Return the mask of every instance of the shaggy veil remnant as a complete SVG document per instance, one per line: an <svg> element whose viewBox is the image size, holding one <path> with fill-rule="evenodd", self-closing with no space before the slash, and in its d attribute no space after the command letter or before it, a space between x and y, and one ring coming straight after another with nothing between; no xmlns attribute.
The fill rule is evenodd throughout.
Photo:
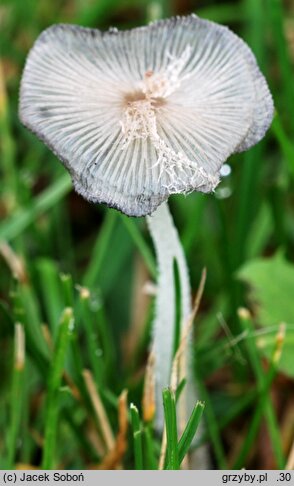
<svg viewBox="0 0 294 486"><path fill-rule="evenodd" d="M70 171L76 190L91 201L105 203L129 215L140 216L150 214L173 193L186 193L192 191L212 192L219 181L219 169L231 153L247 149L262 138L272 119L273 103L266 83L248 46L227 28L191 15L157 22L148 26L122 32L112 29L107 32L68 25L54 25L42 33L29 54L21 84L20 116L24 124L37 134L56 154Z"/></svg>

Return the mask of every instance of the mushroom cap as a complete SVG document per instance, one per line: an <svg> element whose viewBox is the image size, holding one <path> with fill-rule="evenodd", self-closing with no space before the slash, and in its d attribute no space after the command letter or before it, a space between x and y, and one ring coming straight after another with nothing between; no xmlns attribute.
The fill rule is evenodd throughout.
<svg viewBox="0 0 294 486"><path fill-rule="evenodd" d="M106 204L132 216L143 216L151 213L173 193L185 193L193 191L212 192L218 183L221 166L232 153L248 149L263 137L273 118L273 102L265 80L249 47L226 27L190 15L161 21L127 31L110 30L106 32L72 25L54 25L40 34L28 56L21 83L19 112L22 123L46 143L69 170L76 190L88 200Z"/></svg>

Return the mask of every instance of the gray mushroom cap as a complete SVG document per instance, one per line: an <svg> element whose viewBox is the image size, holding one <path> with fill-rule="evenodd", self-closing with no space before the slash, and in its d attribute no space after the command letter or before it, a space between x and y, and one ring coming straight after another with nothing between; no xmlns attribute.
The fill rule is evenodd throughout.
<svg viewBox="0 0 294 486"><path fill-rule="evenodd" d="M21 83L20 98L20 118L23 123L48 145L69 170L76 190L88 200L106 204L132 216L143 216L151 213L173 193L185 193L193 191L212 192L218 183L221 166L232 153L248 149L263 137L273 118L273 102L265 80L249 47L227 28L191 15L156 22L148 26L120 32L114 29L106 32L70 25L54 25L41 34L28 55Z"/></svg>

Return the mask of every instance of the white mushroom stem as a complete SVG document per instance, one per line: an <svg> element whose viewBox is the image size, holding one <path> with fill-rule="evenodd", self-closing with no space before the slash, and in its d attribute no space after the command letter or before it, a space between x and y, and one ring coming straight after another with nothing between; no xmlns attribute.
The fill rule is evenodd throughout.
<svg viewBox="0 0 294 486"><path fill-rule="evenodd" d="M175 331L176 309L176 300L174 280L174 261L177 262L181 295L181 312L180 321L182 328L179 335L183 335L183 326L189 322L189 318L191 314L191 293L187 266L182 246L170 212L167 203L163 203L152 215L147 217L148 226L154 243L157 258L158 270L157 296L156 303L156 311L153 329L153 351L155 356L156 402L156 424L158 429L162 431L163 425L162 389L170 385L171 371Z"/></svg>

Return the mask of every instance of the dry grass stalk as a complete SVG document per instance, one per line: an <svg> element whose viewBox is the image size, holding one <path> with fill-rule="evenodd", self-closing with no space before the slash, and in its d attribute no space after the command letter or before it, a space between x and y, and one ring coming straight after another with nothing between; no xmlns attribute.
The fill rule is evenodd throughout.
<svg viewBox="0 0 294 486"><path fill-rule="evenodd" d="M90 443L91 443L93 447L96 451L99 457L103 457L106 453L105 446L102 440L95 427L95 425L94 420L89 419L87 423L87 426L86 435Z"/></svg>
<svg viewBox="0 0 294 486"><path fill-rule="evenodd" d="M107 451L111 451L114 447L115 441L111 427L106 413L101 399L96 387L92 374L89 370L84 370L83 375L85 382L94 410L96 414L101 431L101 434L106 445Z"/></svg>
<svg viewBox="0 0 294 486"><path fill-rule="evenodd" d="M15 348L14 365L16 370L20 371L24 368L25 362L25 336L24 332L23 325L19 323L15 323Z"/></svg>
<svg viewBox="0 0 294 486"><path fill-rule="evenodd" d="M144 286L148 276L148 272L145 265L139 256L135 258L134 275L134 281L133 285L131 309L130 328L124 336L122 344L123 350L123 358L125 363L128 364L132 362L137 351L138 345L141 341L144 334L146 319L150 301L150 296L144 292Z"/></svg>
<svg viewBox="0 0 294 486"><path fill-rule="evenodd" d="M291 395L286 404L284 403L282 404L283 410L283 415L281 418L281 426L280 426L283 449L289 453L287 464L292 464L292 470L294 467L294 405Z"/></svg>
<svg viewBox="0 0 294 486"><path fill-rule="evenodd" d="M128 419L127 394L127 390L123 390L118 400L118 418L119 428L113 448L107 453L102 462L99 466L94 466L90 469L107 470L121 469L121 462L127 448L127 441Z"/></svg>
<svg viewBox="0 0 294 486"><path fill-rule="evenodd" d="M63 375L64 380L69 388L70 388L72 395L76 400L81 402L82 400L82 398L79 390L75 384L72 379L67 372L64 372Z"/></svg>
<svg viewBox="0 0 294 486"><path fill-rule="evenodd" d="M40 432L38 431L34 428L30 428L29 431L31 436L37 445L38 447L43 448L44 446L44 439Z"/></svg>
<svg viewBox="0 0 294 486"><path fill-rule="evenodd" d="M171 376L171 389L175 392L179 383L186 375L186 353L189 337L193 327L193 323L198 312L203 293L206 280L206 269L204 268L202 272L200 282L193 307L192 312L188 320L182 328L183 330L180 343L173 360Z"/></svg>
<svg viewBox="0 0 294 486"><path fill-rule="evenodd" d="M166 427L164 426L162 438L161 449L160 453L158 469L161 470L165 469L164 468L166 453L167 444Z"/></svg>
<svg viewBox="0 0 294 486"><path fill-rule="evenodd" d="M287 463L285 469L288 470L293 470L294 468L294 439L293 442L288 458Z"/></svg>
<svg viewBox="0 0 294 486"><path fill-rule="evenodd" d="M142 406L143 420L146 422L151 422L154 417L156 409L155 398L155 375L154 373L155 357L154 353L151 351L148 357L145 374L144 383Z"/></svg>
<svg viewBox="0 0 294 486"><path fill-rule="evenodd" d="M281 323L279 326L279 328L278 332L276 336L276 343L275 350L273 358L273 362L276 366L279 362L281 357L283 346L285 340L286 330L286 325L285 323Z"/></svg>
<svg viewBox="0 0 294 486"><path fill-rule="evenodd" d="M28 278L25 267L24 263L22 260L6 242L0 242L0 253L11 271L13 275L20 283L24 284L28 282Z"/></svg>
<svg viewBox="0 0 294 486"><path fill-rule="evenodd" d="M52 337L48 324L42 324L41 327L42 333L46 342L47 345L50 352L53 352L54 347Z"/></svg>

